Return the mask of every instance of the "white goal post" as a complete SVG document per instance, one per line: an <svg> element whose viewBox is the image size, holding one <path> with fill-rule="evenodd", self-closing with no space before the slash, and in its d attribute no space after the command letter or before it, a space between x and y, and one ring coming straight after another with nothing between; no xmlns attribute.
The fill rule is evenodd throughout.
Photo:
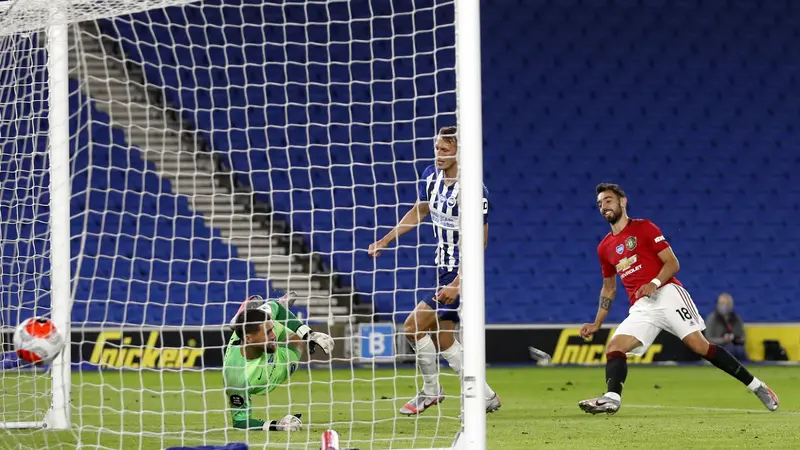
<svg viewBox="0 0 800 450"><path fill-rule="evenodd" d="M335 429L344 448L486 449L484 276L480 13L479 0L13 0L0 3L0 274L5 292L0 295L0 440L21 448L155 448L247 442L251 448L319 448L320 430ZM458 124L462 273L461 330L464 366L461 380L443 363L440 372L448 401L415 418L400 416L397 409L423 386L419 372L390 340L387 358L354 354L364 342L359 326L393 323L395 339L405 339L399 322L434 285L432 230L428 224L398 240L396 252L374 261L366 256L364 229L377 239L417 200L418 176L434 161L433 146L439 127ZM304 429L291 435L231 429L231 411L221 374L221 356L229 337L224 326L242 299L253 294L274 298L273 292L299 292L297 316L336 338L337 352L329 358L311 357L274 393L253 395L253 417L272 420L282 411L303 412ZM17 324L33 315L48 315L70 342L50 367L34 368L13 360L10 336Z"/></svg>

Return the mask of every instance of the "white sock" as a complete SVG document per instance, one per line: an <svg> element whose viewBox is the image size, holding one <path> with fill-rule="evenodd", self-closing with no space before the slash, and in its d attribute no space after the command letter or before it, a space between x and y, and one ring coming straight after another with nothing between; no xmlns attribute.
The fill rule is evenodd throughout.
<svg viewBox="0 0 800 450"><path fill-rule="evenodd" d="M614 392L608 392L604 394L605 397L610 398L619 402L621 402L621 396L618 394Z"/></svg>
<svg viewBox="0 0 800 450"><path fill-rule="evenodd" d="M435 346L432 341L429 335L426 334L424 337L416 341L414 345L417 357L417 365L423 377L423 391L429 395L437 395L440 390L438 379L438 357Z"/></svg>
<svg viewBox="0 0 800 450"><path fill-rule="evenodd" d="M462 356L461 352L462 348L461 344L456 340L451 347L442 351L442 355L452 368L460 377L462 372ZM487 383L484 388L485 398L487 400L493 398L496 394Z"/></svg>
<svg viewBox="0 0 800 450"><path fill-rule="evenodd" d="M753 392L757 389L763 384L758 378L754 377L752 381L748 384L747 388L752 392Z"/></svg>

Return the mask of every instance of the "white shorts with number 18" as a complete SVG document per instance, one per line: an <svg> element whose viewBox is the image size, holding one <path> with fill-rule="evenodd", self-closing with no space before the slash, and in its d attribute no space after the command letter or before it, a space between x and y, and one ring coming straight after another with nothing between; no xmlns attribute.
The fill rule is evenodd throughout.
<svg viewBox="0 0 800 450"><path fill-rule="evenodd" d="M656 291L653 295L639 299L629 310L629 315L619 326L615 331L615 335L619 334L633 336L643 344L628 353L642 357L662 330L666 331L681 339L695 331L705 331L705 324L688 292L682 287L669 282Z"/></svg>

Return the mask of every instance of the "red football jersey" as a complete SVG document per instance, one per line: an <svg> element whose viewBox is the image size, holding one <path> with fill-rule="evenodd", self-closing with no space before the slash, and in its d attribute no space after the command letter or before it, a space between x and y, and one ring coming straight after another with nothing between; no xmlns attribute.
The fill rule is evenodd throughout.
<svg viewBox="0 0 800 450"><path fill-rule="evenodd" d="M657 254L670 246L657 226L648 220L644 219L630 219L625 228L617 236L610 233L598 244L598 255L601 265L603 277L607 278L618 274L629 296L631 305L635 304L634 294L639 287L648 283L658 275L663 265ZM667 283L681 284L674 276Z"/></svg>

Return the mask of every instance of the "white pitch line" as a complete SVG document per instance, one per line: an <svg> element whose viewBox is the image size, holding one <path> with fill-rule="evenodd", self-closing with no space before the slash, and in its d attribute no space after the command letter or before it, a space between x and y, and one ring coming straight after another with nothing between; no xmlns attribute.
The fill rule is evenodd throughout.
<svg viewBox="0 0 800 450"><path fill-rule="evenodd" d="M748 409L730 408L708 407L687 406L671 405L647 405L625 404L623 402L623 407L639 408L646 409L667 409L690 410L716 412L730 412L753 413L774 413L788 415L800 415L800 412L796 411L779 411L774 412L764 409Z"/></svg>

